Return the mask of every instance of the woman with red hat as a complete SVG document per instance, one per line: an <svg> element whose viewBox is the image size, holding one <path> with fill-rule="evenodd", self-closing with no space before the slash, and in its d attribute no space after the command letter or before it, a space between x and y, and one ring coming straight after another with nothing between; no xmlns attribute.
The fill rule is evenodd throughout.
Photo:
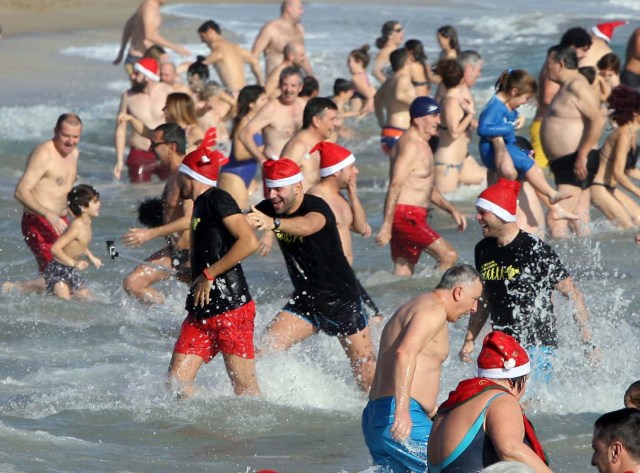
<svg viewBox="0 0 640 473"><path fill-rule="evenodd" d="M476 471L500 461L517 461L527 464L536 472L550 472L546 455L536 436L534 429L524 414L519 401L524 394L531 369L527 353L514 338L500 331L494 331L486 336L477 361L478 377L462 381L439 408L433 423L428 448L429 473L467 472Z"/></svg>

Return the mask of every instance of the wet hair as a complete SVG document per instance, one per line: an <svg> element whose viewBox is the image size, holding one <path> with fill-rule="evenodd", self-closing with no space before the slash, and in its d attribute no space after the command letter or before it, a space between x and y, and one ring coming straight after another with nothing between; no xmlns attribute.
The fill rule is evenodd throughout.
<svg viewBox="0 0 640 473"><path fill-rule="evenodd" d="M180 92L176 92L168 95L166 100L165 107L168 115L172 117L175 121L175 123L182 123L190 125L197 124L197 116L195 110L195 105L190 95Z"/></svg>
<svg viewBox="0 0 640 473"><path fill-rule="evenodd" d="M381 29L382 36L377 38L375 44L378 49L383 49L387 45L389 37L393 33L395 29L400 23L394 20L391 20L384 23Z"/></svg>
<svg viewBox="0 0 640 473"><path fill-rule="evenodd" d="M153 45L146 49L143 55L143 58L150 58L154 59L160 63L162 56L167 54L166 49L161 46L157 45Z"/></svg>
<svg viewBox="0 0 640 473"><path fill-rule="evenodd" d="M440 281L436 287L436 289L452 289L459 285L468 285L480 278L480 274L473 266L466 264L458 264L446 270L442 276Z"/></svg>
<svg viewBox="0 0 640 473"><path fill-rule="evenodd" d="M411 39L406 41L404 47L407 52L411 53L415 60L422 65L426 65L427 57L426 53L424 52L424 48L422 42L417 39Z"/></svg>
<svg viewBox="0 0 640 473"><path fill-rule="evenodd" d="M219 26L215 21L211 20L207 20L197 29L198 33L205 33L209 30L214 30L217 34L221 34L221 30Z"/></svg>
<svg viewBox="0 0 640 473"><path fill-rule="evenodd" d="M467 65L476 66L482 61L482 57L477 51L473 50L466 50L459 53L457 60L463 68Z"/></svg>
<svg viewBox="0 0 640 473"><path fill-rule="evenodd" d="M176 152L181 155L185 155L187 146L186 133L184 129L179 125L175 123L165 123L156 127L154 131L161 131L163 135L162 141L169 143L174 143L176 146Z"/></svg>
<svg viewBox="0 0 640 473"><path fill-rule="evenodd" d="M627 389L625 393L624 398L625 405L631 404L631 407L636 407L634 408L640 409L640 380L631 384Z"/></svg>
<svg viewBox="0 0 640 473"><path fill-rule="evenodd" d="M398 71L404 67L408 58L407 50L401 49L397 49L390 53L390 61L391 67L394 72Z"/></svg>
<svg viewBox="0 0 640 473"><path fill-rule="evenodd" d="M204 81L208 80L210 76L209 68L208 65L204 64L205 57L201 55L197 56L197 60L188 67L187 73L187 77L196 75Z"/></svg>
<svg viewBox="0 0 640 473"><path fill-rule="evenodd" d="M304 82L304 74L301 68L296 66L288 66L281 71L280 74L278 84L282 84L284 80L290 76L296 75L300 78L300 82Z"/></svg>
<svg viewBox="0 0 640 473"><path fill-rule="evenodd" d="M464 72L463 68L457 60L453 59L442 59L437 62L433 71L442 78L442 83L446 89L458 86L461 82L464 76Z"/></svg>
<svg viewBox="0 0 640 473"><path fill-rule="evenodd" d="M303 80L303 86L299 94L300 97L312 97L319 92L319 82L315 77L307 75Z"/></svg>
<svg viewBox="0 0 640 473"><path fill-rule="evenodd" d="M341 93L351 91L355 89L355 85L354 85L353 81L342 78L338 78L334 80L333 90L333 94L337 96Z"/></svg>
<svg viewBox="0 0 640 473"><path fill-rule="evenodd" d="M640 91L624 85L619 85L613 89L607 100L610 113L610 119L619 126L622 126L630 122L635 118L634 113L636 114L640 113Z"/></svg>
<svg viewBox="0 0 640 473"><path fill-rule="evenodd" d="M574 48L570 46L564 46L560 44L552 47L548 50L548 54L551 59L556 63L563 62L566 68L572 70L578 70L578 58L576 52ZM553 52L553 58L551 57Z"/></svg>
<svg viewBox="0 0 640 473"><path fill-rule="evenodd" d="M596 69L592 66L584 66L578 68L578 72L585 77L590 85L594 83L596 76Z"/></svg>
<svg viewBox="0 0 640 473"><path fill-rule="evenodd" d="M636 462L640 462L640 410L633 408L624 408L618 410L606 413L600 416L594 423L594 437L608 445L616 441L621 443L630 456Z"/></svg>
<svg viewBox="0 0 640 473"><path fill-rule="evenodd" d="M521 69L515 69L513 70L509 69L502 72L495 84L495 88L496 92L504 92L509 94L512 89L518 89L518 95L528 94L535 95L537 91L537 86L536 79L526 71Z"/></svg>
<svg viewBox="0 0 640 473"><path fill-rule="evenodd" d="M591 46L592 42L591 36L587 30L581 27L574 27L566 31L562 36L559 44L562 46L570 46L574 48L587 48Z"/></svg>
<svg viewBox="0 0 640 473"><path fill-rule="evenodd" d="M322 117L325 111L330 110L337 110L337 105L330 98L322 97L314 97L309 100L306 105L303 112L303 116L302 129L307 129L312 123L313 117Z"/></svg>
<svg viewBox="0 0 640 473"><path fill-rule="evenodd" d="M266 94L264 87L257 85L249 85L242 88L239 93L237 101L237 113L233 120L232 136L234 134L240 122L250 111L250 106L258 100L261 95Z"/></svg>
<svg viewBox="0 0 640 473"><path fill-rule="evenodd" d="M61 130L62 124L66 123L70 126L82 126L82 122L78 115L71 113L66 113L59 116L56 122L55 129L57 131Z"/></svg>
<svg viewBox="0 0 640 473"><path fill-rule="evenodd" d="M614 53L608 53L603 56L600 59L597 63L598 70L613 70L616 74L620 74L621 63L620 58Z"/></svg>
<svg viewBox="0 0 640 473"><path fill-rule="evenodd" d="M444 38L449 39L449 45L452 49L456 51L457 55L461 54L460 53L460 47L457 32L453 26L449 25L446 25L441 27L437 30L437 34Z"/></svg>
<svg viewBox="0 0 640 473"><path fill-rule="evenodd" d="M163 207L162 200L157 197L146 199L140 203L137 210L138 212L138 221L143 225L149 228L154 228L163 225Z"/></svg>
<svg viewBox="0 0 640 473"><path fill-rule="evenodd" d="M369 65L371 58L368 52L370 47L367 43L359 48L351 51L349 55L351 57L357 62L363 64L364 69Z"/></svg>
<svg viewBox="0 0 640 473"><path fill-rule="evenodd" d="M640 33L640 28L636 28L632 34L631 34L627 43L625 54L625 66L631 60L635 57L636 41L637 38Z"/></svg>
<svg viewBox="0 0 640 473"><path fill-rule="evenodd" d="M73 187L67 195L67 204L73 215L77 217L81 215L83 208L87 208L92 200L99 198L99 193L92 186L85 184L80 184Z"/></svg>
<svg viewBox="0 0 640 473"><path fill-rule="evenodd" d="M507 378L505 379L508 383L513 390L514 388L517 392L521 392L524 390L527 380L529 376L528 374L524 374L526 375L519 376L512 378Z"/></svg>

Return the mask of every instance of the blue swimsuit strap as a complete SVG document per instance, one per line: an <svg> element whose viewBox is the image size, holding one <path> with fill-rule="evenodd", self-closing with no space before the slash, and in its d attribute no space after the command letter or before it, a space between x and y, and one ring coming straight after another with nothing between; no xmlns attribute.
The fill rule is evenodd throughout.
<svg viewBox="0 0 640 473"><path fill-rule="evenodd" d="M479 431L483 424L486 411L492 402L497 398L508 393L502 392L492 397L487 403L465 435L458 445L456 447L441 464L437 465L429 464L429 473L439 473L447 467L461 455L471 443Z"/></svg>

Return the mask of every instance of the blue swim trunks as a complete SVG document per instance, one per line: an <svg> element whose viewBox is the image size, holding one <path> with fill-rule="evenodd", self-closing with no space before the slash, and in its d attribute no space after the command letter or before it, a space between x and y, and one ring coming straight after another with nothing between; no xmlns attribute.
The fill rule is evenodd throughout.
<svg viewBox="0 0 640 473"><path fill-rule="evenodd" d="M372 457L374 466L380 467L377 471L398 473L411 472L422 473L427 470L427 446L432 425L431 421L417 401L411 398L409 409L413 425L410 436L405 442L401 443L392 438L390 432L394 420L395 400L394 396L388 396L373 401L369 401L362 414L362 427L365 441Z"/></svg>
<svg viewBox="0 0 640 473"><path fill-rule="evenodd" d="M531 346L526 348L529 357L532 370L531 374L531 378L533 381L540 382L547 384L552 380L553 372L553 366L554 348L547 346Z"/></svg>

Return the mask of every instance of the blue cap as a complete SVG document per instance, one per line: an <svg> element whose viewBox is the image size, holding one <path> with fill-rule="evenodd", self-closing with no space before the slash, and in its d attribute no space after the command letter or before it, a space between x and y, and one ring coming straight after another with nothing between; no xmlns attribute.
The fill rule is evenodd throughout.
<svg viewBox="0 0 640 473"><path fill-rule="evenodd" d="M411 119L423 117L429 115L433 115L440 114L440 108L438 102L432 98L427 96L422 96L416 98L411 104L409 110L410 115Z"/></svg>

